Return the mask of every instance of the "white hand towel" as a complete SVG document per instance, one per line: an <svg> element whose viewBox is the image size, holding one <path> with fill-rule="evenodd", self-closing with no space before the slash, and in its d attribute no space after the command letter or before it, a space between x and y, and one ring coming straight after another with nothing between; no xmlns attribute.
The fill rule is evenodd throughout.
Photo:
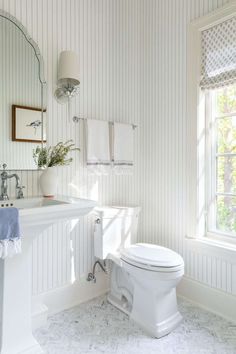
<svg viewBox="0 0 236 354"><path fill-rule="evenodd" d="M114 124L113 140L114 148L113 154L115 171L118 174L128 174L132 173L133 169L134 161L134 135L133 126L129 124L115 123Z"/></svg>
<svg viewBox="0 0 236 354"><path fill-rule="evenodd" d="M90 172L97 174L104 174L108 173L111 163L110 153L109 136L109 123L105 121L96 120L92 119L88 119L86 122L87 132L87 165Z"/></svg>

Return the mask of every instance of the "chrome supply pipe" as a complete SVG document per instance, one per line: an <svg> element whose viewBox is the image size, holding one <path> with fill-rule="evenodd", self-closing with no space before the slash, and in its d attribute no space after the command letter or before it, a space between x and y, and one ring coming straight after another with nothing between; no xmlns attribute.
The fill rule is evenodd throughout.
<svg viewBox="0 0 236 354"><path fill-rule="evenodd" d="M99 265L103 272L107 274L107 271L105 262L104 260L104 265L98 260L94 263L93 268L93 269L91 273L88 273L87 280L88 281L94 281L92 282L96 283L96 279L95 272L97 264Z"/></svg>

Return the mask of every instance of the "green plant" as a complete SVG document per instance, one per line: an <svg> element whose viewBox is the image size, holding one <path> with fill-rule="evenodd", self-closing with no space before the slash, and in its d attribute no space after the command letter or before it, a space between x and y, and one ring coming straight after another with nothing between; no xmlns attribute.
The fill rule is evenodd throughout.
<svg viewBox="0 0 236 354"><path fill-rule="evenodd" d="M56 145L52 147L52 146L48 148L46 147L42 147L38 146L34 151L33 149L33 157L35 162L39 169L40 168L44 168L56 166L63 166L68 165L73 161L72 157L68 157L68 154L73 151L79 151L80 149L75 147L75 145L72 140L69 140L64 143L60 142Z"/></svg>

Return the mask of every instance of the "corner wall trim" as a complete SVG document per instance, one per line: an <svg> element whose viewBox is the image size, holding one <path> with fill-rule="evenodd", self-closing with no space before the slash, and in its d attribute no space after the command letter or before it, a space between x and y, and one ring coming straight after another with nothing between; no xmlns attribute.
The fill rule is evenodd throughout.
<svg viewBox="0 0 236 354"><path fill-rule="evenodd" d="M235 323L236 323L236 296L232 295L208 286L185 276L177 288L177 294L181 297L185 298L190 301L202 308Z"/></svg>

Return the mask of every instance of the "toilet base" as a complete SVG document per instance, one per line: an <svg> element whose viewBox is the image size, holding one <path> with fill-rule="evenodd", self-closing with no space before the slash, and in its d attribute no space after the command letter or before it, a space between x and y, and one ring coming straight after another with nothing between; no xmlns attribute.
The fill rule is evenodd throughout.
<svg viewBox="0 0 236 354"><path fill-rule="evenodd" d="M167 335L175 329L179 324L182 320L182 318L181 314L177 311L176 313L168 318L164 321L152 326L148 323L144 323L140 321L131 315L130 314L130 319L131 319L136 323L147 333L151 336L156 338L160 338Z"/></svg>
<svg viewBox="0 0 236 354"><path fill-rule="evenodd" d="M182 320L182 317L178 310L176 313L171 316L164 321L160 322L155 325L150 325L149 323L145 323L132 315L132 310L130 305L124 297L120 299L116 298L115 296L110 293L109 293L107 297L108 302L129 316L131 320L132 320L140 326L145 332L151 336L156 338L160 338L166 335L167 335L177 327Z"/></svg>

